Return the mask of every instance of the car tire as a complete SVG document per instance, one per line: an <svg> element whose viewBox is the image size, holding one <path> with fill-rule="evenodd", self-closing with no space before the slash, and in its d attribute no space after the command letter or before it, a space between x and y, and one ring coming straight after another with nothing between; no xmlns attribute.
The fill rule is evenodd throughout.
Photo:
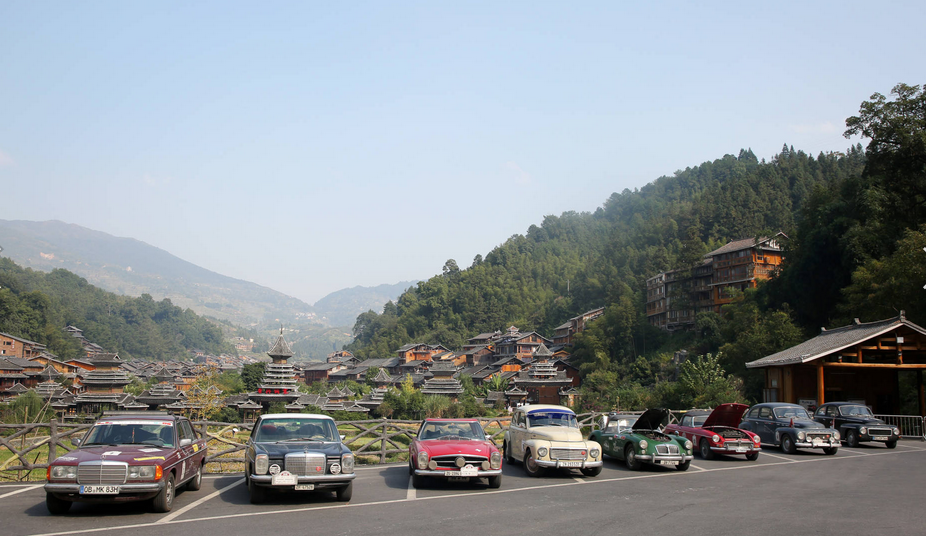
<svg viewBox="0 0 926 536"><path fill-rule="evenodd" d="M796 451L793 440L790 435L784 433L781 437L781 448L784 453L789 454L794 454Z"/></svg>
<svg viewBox="0 0 926 536"><path fill-rule="evenodd" d="M829 447L823 449L824 454L829 455L834 455L838 452L838 447Z"/></svg>
<svg viewBox="0 0 926 536"><path fill-rule="evenodd" d="M337 500L343 502L347 502L351 500L352 496L352 481L345 486L337 489L336 494Z"/></svg>
<svg viewBox="0 0 926 536"><path fill-rule="evenodd" d="M488 485L489 488L496 489L500 488L502 479L502 475L487 477Z"/></svg>
<svg viewBox="0 0 926 536"><path fill-rule="evenodd" d="M543 473L543 468L536 461L533 456L532 452L529 449L525 454L523 462L524 469L527 474L532 477L540 477Z"/></svg>
<svg viewBox="0 0 926 536"><path fill-rule="evenodd" d="M602 466L597 467L581 468L581 472L582 472L584 476L590 477L594 477L599 475L602 470Z"/></svg>
<svg viewBox="0 0 926 536"><path fill-rule="evenodd" d="M248 482L248 489L250 501L253 504L260 504L266 501L267 490L263 487L259 486L249 479Z"/></svg>
<svg viewBox="0 0 926 536"><path fill-rule="evenodd" d="M68 512L73 502L60 499L51 493L46 493L46 506L50 514L55 515L62 515Z"/></svg>
<svg viewBox="0 0 926 536"><path fill-rule="evenodd" d="M676 466L677 471L686 471L690 468L691 460L683 462Z"/></svg>
<svg viewBox="0 0 926 536"><path fill-rule="evenodd" d="M639 471L642 467L642 462L636 458L635 450L632 445L628 445L625 450L625 461L627 468L633 471Z"/></svg>
<svg viewBox="0 0 926 536"><path fill-rule="evenodd" d="M745 458L749 461L755 461L759 458L759 453L757 452L753 452L745 455Z"/></svg>
<svg viewBox="0 0 926 536"><path fill-rule="evenodd" d="M851 448L855 448L859 447L859 436L857 430L848 430L846 436L846 446Z"/></svg>
<svg viewBox="0 0 926 536"><path fill-rule="evenodd" d="M165 513L171 510L176 490L175 487L175 482L173 473L170 473L167 477L164 486L152 501L153 510L158 513Z"/></svg>
<svg viewBox="0 0 926 536"><path fill-rule="evenodd" d="M888 449L892 449L896 448L898 440L894 439L895 440L890 440L886 442L886 446Z"/></svg>
<svg viewBox="0 0 926 536"><path fill-rule="evenodd" d="M412 475L412 486L416 489L421 489L425 487L425 477L420 475L414 474L416 475Z"/></svg>
<svg viewBox="0 0 926 536"><path fill-rule="evenodd" d="M714 452L711 450L710 445L707 439L702 439L699 443L699 449L701 457L705 460L712 460L714 457Z"/></svg>
<svg viewBox="0 0 926 536"><path fill-rule="evenodd" d="M201 489L203 476L203 464L199 464L196 475L186 484L186 489L190 491L197 491Z"/></svg>

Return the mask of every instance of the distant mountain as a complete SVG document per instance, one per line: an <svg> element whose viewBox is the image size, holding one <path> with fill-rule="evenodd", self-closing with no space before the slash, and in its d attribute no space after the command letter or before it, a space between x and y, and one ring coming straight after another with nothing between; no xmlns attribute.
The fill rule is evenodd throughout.
<svg viewBox="0 0 926 536"><path fill-rule="evenodd" d="M136 296L148 293L157 301L168 297L175 306L192 309L196 313L240 323L247 323L267 318L310 318L314 308L300 300L257 284L228 277L199 267L160 249L131 238L122 238L59 221L0 221L0 244L3 248L3 254L22 266L44 271L62 268L84 277L92 284L117 294Z"/></svg>
<svg viewBox="0 0 926 536"><path fill-rule="evenodd" d="M333 292L318 301L314 305L314 309L319 319L327 319L327 323L333 326L344 326L353 327L358 315L371 310L380 313L387 302L395 300L410 287L415 285L418 281L406 281L393 284L384 284L373 287L364 287L358 286Z"/></svg>

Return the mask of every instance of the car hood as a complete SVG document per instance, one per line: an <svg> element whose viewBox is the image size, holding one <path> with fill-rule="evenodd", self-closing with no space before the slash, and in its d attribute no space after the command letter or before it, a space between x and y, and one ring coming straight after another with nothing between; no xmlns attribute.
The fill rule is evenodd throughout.
<svg viewBox="0 0 926 536"><path fill-rule="evenodd" d="M827 428L824 424L811 420L799 420L795 419L792 426L789 421L789 426L795 428L814 429Z"/></svg>
<svg viewBox="0 0 926 536"><path fill-rule="evenodd" d="M133 465L148 463L153 464L164 463L177 454L175 448L156 447L151 445L98 445L78 448L57 458L54 462L79 464L84 462L104 460L108 461L125 462Z"/></svg>
<svg viewBox="0 0 926 536"><path fill-rule="evenodd" d="M883 420L873 417L842 417L846 423L855 423L868 425L872 425L887 424Z"/></svg>
<svg viewBox="0 0 926 536"><path fill-rule="evenodd" d="M540 426L529 428L530 437L546 439L552 441L583 441L584 437L579 429L575 428L556 426Z"/></svg>
<svg viewBox="0 0 926 536"><path fill-rule="evenodd" d="M271 458L284 456L288 453L297 452L322 452L327 455L336 456L340 455L343 451L341 443L333 442L308 441L303 442L289 441L291 442L265 442L255 443L255 452L266 454Z"/></svg>
<svg viewBox="0 0 926 536"><path fill-rule="evenodd" d="M632 426L632 430L658 430L662 423L667 417L669 413L668 410L660 408L654 408L645 411Z"/></svg>
<svg viewBox="0 0 926 536"><path fill-rule="evenodd" d="M430 457L464 454L484 456L488 457L495 448L489 441L469 440L448 440L432 439L419 442L419 447L423 450L427 451Z"/></svg>
<svg viewBox="0 0 926 536"><path fill-rule="evenodd" d="M703 424L703 428L707 428L713 426L724 426L737 428L749 406L745 404L733 403L722 404L716 407L707 418Z"/></svg>

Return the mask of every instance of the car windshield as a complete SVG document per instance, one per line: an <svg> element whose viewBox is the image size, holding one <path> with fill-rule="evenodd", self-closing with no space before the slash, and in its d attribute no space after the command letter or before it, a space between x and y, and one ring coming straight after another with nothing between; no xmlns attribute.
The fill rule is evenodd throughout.
<svg viewBox="0 0 926 536"><path fill-rule="evenodd" d="M173 423L165 421L102 421L95 424L87 434L83 441L81 446L143 444L162 447L174 447L174 438Z"/></svg>
<svg viewBox="0 0 926 536"><path fill-rule="evenodd" d="M530 427L545 426L560 426L574 428L579 428L575 414L571 413L551 411L549 412L537 411L539 412L532 412L527 414L528 422Z"/></svg>
<svg viewBox="0 0 926 536"><path fill-rule="evenodd" d="M620 417L609 420L607 427L605 431L608 432L617 432L631 427L637 421L637 417Z"/></svg>
<svg viewBox="0 0 926 536"><path fill-rule="evenodd" d="M689 426L698 428L703 426L704 423L707 419L707 415L697 415L689 417L691 420Z"/></svg>
<svg viewBox="0 0 926 536"><path fill-rule="evenodd" d="M783 407L778 407L774 408L774 414L777 419L798 419L809 420L810 418L808 414L804 408L800 407L785 406Z"/></svg>
<svg viewBox="0 0 926 536"><path fill-rule="evenodd" d="M326 419L325 418L271 418L261 420L252 435L255 442L305 441L317 441L336 442L340 440L338 431L332 420Z"/></svg>
<svg viewBox="0 0 926 536"><path fill-rule="evenodd" d="M418 435L418 440L454 440L458 439L471 440L485 440L485 435L481 427L478 422L455 422L427 421L422 425Z"/></svg>
<svg viewBox="0 0 926 536"><path fill-rule="evenodd" d="M868 417L873 416L872 412L867 406L859 405L848 405L846 406L841 406L840 411L841 415L846 416L864 416Z"/></svg>

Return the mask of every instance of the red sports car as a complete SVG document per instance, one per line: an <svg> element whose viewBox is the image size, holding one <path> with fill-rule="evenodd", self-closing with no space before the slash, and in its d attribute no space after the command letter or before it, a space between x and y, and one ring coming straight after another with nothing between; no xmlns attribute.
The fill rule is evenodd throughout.
<svg viewBox="0 0 926 536"><path fill-rule="evenodd" d="M464 482L480 478L486 478L490 488L500 488L502 473L502 453L486 435L478 421L474 419L426 419L421 425L415 438L409 448L409 471L415 488L423 487L426 478L445 479L452 482Z"/></svg>
<svg viewBox="0 0 926 536"><path fill-rule="evenodd" d="M738 428L743 415L750 406L744 404L728 403L719 406L709 413L702 411L688 411L678 424L671 424L666 427L665 432L686 437L698 448L702 458L711 459L717 454L745 454L746 459L753 461L757 459L761 450L761 442L757 434Z"/></svg>

